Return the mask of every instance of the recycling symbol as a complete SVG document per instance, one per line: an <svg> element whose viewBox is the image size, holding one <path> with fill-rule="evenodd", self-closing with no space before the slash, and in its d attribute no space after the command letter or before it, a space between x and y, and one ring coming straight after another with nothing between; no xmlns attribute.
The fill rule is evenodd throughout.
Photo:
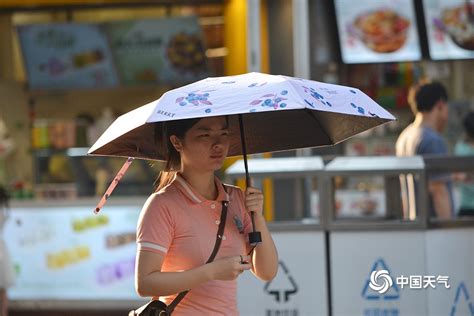
<svg viewBox="0 0 474 316"><path fill-rule="evenodd" d="M288 269L283 261L279 261L280 270L276 277L271 281L266 283L264 290L267 294L274 296L275 300L279 303L288 302L290 298L290 296L296 294L298 291L298 287L292 276L290 274ZM282 271L283 273L279 272Z"/></svg>
<svg viewBox="0 0 474 316"><path fill-rule="evenodd" d="M467 288L465 283L461 282L458 287L456 291L454 302L451 311L450 315L453 316L459 315L461 314L465 315L465 314L469 313L474 316L474 305L471 301L471 299ZM459 310L463 308L463 306L465 310L460 312Z"/></svg>

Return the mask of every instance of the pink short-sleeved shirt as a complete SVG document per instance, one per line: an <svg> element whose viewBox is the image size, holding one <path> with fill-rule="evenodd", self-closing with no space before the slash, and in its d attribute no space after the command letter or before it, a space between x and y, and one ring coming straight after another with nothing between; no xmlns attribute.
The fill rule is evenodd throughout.
<svg viewBox="0 0 474 316"><path fill-rule="evenodd" d="M218 198L214 201L208 200L201 196L183 177L178 174L174 181L164 189L151 195L144 205L139 218L137 232L138 251L149 251L164 255L164 261L162 267L162 272L179 271L185 271L205 264L214 247L222 206L222 201L229 201L226 224L223 238L216 259L229 256L246 255L247 236L251 229L251 221L244 204L244 195L240 188L226 185L226 193L219 179L215 176L215 183L218 190ZM237 307L237 282L213 280L202 284L192 289L176 308L173 316L192 315L239 315ZM167 304L170 304L175 295L159 298Z"/></svg>

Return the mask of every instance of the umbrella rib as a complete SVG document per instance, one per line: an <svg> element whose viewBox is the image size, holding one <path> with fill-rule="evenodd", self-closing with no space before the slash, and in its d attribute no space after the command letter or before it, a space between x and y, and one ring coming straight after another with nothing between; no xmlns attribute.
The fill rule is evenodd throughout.
<svg viewBox="0 0 474 316"><path fill-rule="evenodd" d="M323 127L315 115L314 116L313 110L307 109L305 110L308 111L312 119L317 123L320 128L331 142L335 142L333 140Z"/></svg>
<svg viewBox="0 0 474 316"><path fill-rule="evenodd" d="M333 140L325 130L325 129L322 128L322 126L319 121L315 116L313 112L314 111L307 108L305 104L305 110L310 112L310 116L314 119L321 129L326 135L328 139L332 142L333 142ZM295 94L296 95L300 95L294 85L292 81L288 81L289 85Z"/></svg>

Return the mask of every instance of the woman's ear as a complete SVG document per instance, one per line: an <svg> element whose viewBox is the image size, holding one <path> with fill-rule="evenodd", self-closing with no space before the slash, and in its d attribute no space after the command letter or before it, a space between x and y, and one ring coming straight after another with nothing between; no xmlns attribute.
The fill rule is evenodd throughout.
<svg viewBox="0 0 474 316"><path fill-rule="evenodd" d="M171 143L177 152L180 152L182 149L182 144L180 140L177 136L173 135L169 137L171 138L170 139Z"/></svg>

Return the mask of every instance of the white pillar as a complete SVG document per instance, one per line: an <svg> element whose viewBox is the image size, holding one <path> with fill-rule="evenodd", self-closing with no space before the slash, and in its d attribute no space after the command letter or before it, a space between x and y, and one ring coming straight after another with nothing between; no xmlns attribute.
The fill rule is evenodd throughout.
<svg viewBox="0 0 474 316"><path fill-rule="evenodd" d="M292 0L292 19L293 23L292 27L293 43L293 60L294 76L299 78L310 79L309 28L309 15L308 0ZM305 177L303 183L295 179L295 188L296 194L300 195L303 191L304 200L297 199L295 209L304 214L297 214L300 216L309 216L311 212L310 205L311 205L310 201L312 182L311 177ZM311 149L308 148L296 150L296 156L311 156Z"/></svg>
<svg viewBox="0 0 474 316"><path fill-rule="evenodd" d="M310 52L309 43L309 13L308 0L292 0L293 40L293 54L294 76L299 78L310 79L310 57L309 50ZM312 150L308 149L297 150L297 156L310 156Z"/></svg>
<svg viewBox="0 0 474 316"><path fill-rule="evenodd" d="M308 0L292 0L293 22L293 54L294 76L299 78L310 79L310 57L309 50L310 52L309 44L310 40L309 35L309 13Z"/></svg>
<svg viewBox="0 0 474 316"><path fill-rule="evenodd" d="M248 72L261 72L261 50L260 13L260 0L247 0L247 68Z"/></svg>

